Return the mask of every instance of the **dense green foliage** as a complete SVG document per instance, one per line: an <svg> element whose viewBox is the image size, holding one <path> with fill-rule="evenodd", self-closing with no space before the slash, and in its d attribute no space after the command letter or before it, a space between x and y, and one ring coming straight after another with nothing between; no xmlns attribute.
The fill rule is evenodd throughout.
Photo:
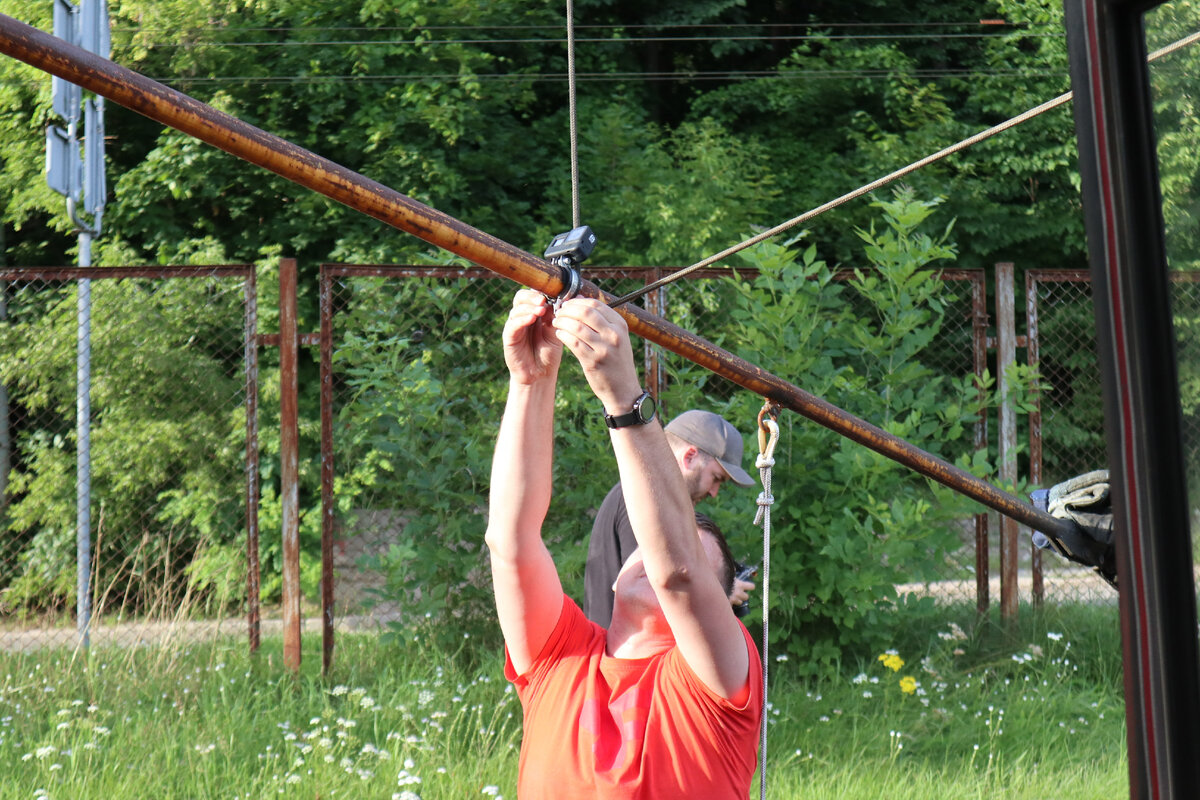
<svg viewBox="0 0 1200 800"><path fill-rule="evenodd" d="M579 88L581 208L601 239L593 261L612 264L690 262L742 236L750 224L774 224L1067 90L1065 47L1057 3L922 2L901 8L874 0L787 8L762 0L653 4L584 0L577 4ZM114 56L120 62L515 243L535 250L568 218L567 122L561 9L516 1L430 3L269 0L122 0L112 4ZM228 259L252 259L272 243L304 261L404 261L424 249L411 240L387 234L379 224L110 104L108 125L113 193L105 251L122 242L119 259L177 260L199 240L217 241ZM1082 246L1069 111L1062 109L909 178L921 194L947 196L966 236L962 256L967 267L1014 259L1023 265L1080 265ZM8 191L3 218L21 230L21 254L62 255L65 242L41 226L65 229L58 201L37 179L49 84L29 68L5 61L5 115L0 142ZM853 257L853 228L865 225L870 213L859 203L819 220L821 256L832 263ZM0 9L46 28L50 6L5 0ZM980 26L983 16L1005 19L1004 27ZM638 80L639 71L667 79Z"/></svg>
<svg viewBox="0 0 1200 800"><path fill-rule="evenodd" d="M939 279L937 269L955 256L947 228L937 237L923 232L937 203L920 202L903 193L881 204L880 226L859 231L866 267L848 285L837 283L813 246L799 252L768 243L751 252L746 261L760 270L754 280L740 281L721 307L731 320L723 332L727 344L749 361L768 365L776 374L801 377L805 389L922 448L984 473L990 468L983 453L971 453L973 426L980 404L992 402L970 376L942 373L935 344L944 327L943 311L955 298L953 285ZM885 613L899 601L894 584L938 579L960 546L958 521L972 513L970 505L891 461L817 425L789 415L781 418L783 432L776 456L771 570L775 587L783 587L771 597L773 642L812 667L832 664L848 650L881 644L893 623ZM696 368L677 375L675 409L712 404L696 390L706 384ZM759 399L738 393L728 402L727 418L753 421ZM755 553L759 534L742 522L730 522L745 552ZM753 507L732 489L722 499L730 514Z"/></svg>
<svg viewBox="0 0 1200 800"><path fill-rule="evenodd" d="M91 476L95 603L142 610L157 602L173 607L190 588L218 588L226 601L243 581L241 568L231 572L229 560L212 561L218 544L238 540L244 553L245 493L233 494L244 471L245 425L242 325L244 280L198 277L170 281L100 280L92 282ZM8 321L0 330L0 380L19 401L10 432L15 442L0 564L1 607L40 610L68 605L75 595L76 473L73 421L77 402L75 372L76 291L74 283L31 283L12 285L7 302Z"/></svg>
<svg viewBox="0 0 1200 800"><path fill-rule="evenodd" d="M490 625L491 603L482 546L486 466L506 383L496 344L502 316L496 312L487 326L462 309L469 292L476 308L504 309L504 288L493 283L483 287L355 279L338 298L348 306L337 322L343 334L335 356L346 402L339 410L339 472L338 497L348 525L364 537L365 509L404 509L408 519L391 547L364 562L388 572L387 599L400 602L411 613L448 611L467 629L473 619ZM707 326L737 354L784 376L801 376L807 389L907 440L985 474L991 469L983 453L973 453L973 426L981 403L993 402L970 375L941 370L936 346L955 290L935 269L954 256L948 228L936 237L923 232L938 205L902 193L880 205L880 226L860 231L866 265L852 281L838 281L814 249L765 243L743 254L755 278L692 285L672 295L669 316ZM813 424L788 416L777 458L772 572L778 587L773 641L813 669L829 666L847 651L877 645L890 634L897 583L937 579L960 548L959 522L973 507L887 459ZM554 501L545 530L569 593L578 594L590 514L617 476L592 398L569 358L558 396ZM744 392L729 394L702 370L684 361L676 366L664 405L669 409L716 408L749 431L760 401ZM752 498L732 487L721 494L717 510L740 555L756 562L761 558L761 535L744 520Z"/></svg>
<svg viewBox="0 0 1200 800"><path fill-rule="evenodd" d="M578 0L579 152L582 217L600 236L592 264L687 264L1045 101L1069 88L1060 7L1056 1L831 2ZM533 252L569 224L568 120L562 9L541 3L381 0L111 0L114 60ZM926 267L1015 261L1020 269L1085 265L1070 107L1063 107L905 178L909 189L844 206L815 220L799 250L768 243L743 256L759 276L672 294L670 318L892 432L954 460L969 457L969 423L987 392L937 368L934 353L949 346L939 313L950 300ZM339 317L338 495L340 531L350 537L373 512L395 512L407 522L391 550L364 554L362 562L387 574L384 600L465 620L484 612L488 593L480 540L490 436L502 387L493 346L499 303L456 287L390 286L365 280L350 287ZM183 319L197 301L179 297L171 307L148 304L137 335L113 340L113 390L97 387L97 436L115 447L97 467L99 490L139 484L104 507L112 547L134 567L163 541L176 542L196 561L185 585L223 599L241 586L242 510L223 487L237 474L242 419L229 403L229 356L202 351L205 330ZM428 245L110 103L107 119L110 201L93 255L99 265L300 261L302 330L317 329L316 264L324 262L445 262ZM826 666L847 646L875 646L897 581L925 578L958 539L953 520L964 511L953 498L853 444L789 418L780 483L792 501L777 523L788 558L777 567L793 593L776 633L793 651ZM23 554L0 576L6 607L69 607L72 589L70 379L62 367L29 369L23 354L40 341L70 360L70 302L68 296L5 334L2 376L24 414L46 420L24 431L4 524ZM0 262L33 265L68 263L74 256L70 224L42 175L43 125L52 120L48 79L7 58L0 66ZM612 481L585 389L565 378L559 421L558 502L547 527L569 585L579 571L587 516ZM302 365L302 553L305 591L315 595L320 523L316 362L312 351ZM1164 186L1194 187L1197 116L1187 93L1164 90L1155 100L1164 125ZM276 354L262 350L263 531L277 531L279 518ZM702 404L747 419L755 403L697 369L675 365L669 408ZM51 3L0 0L0 10L48 30ZM1184 199L1164 208L1184 246L1194 238L1193 204ZM264 536L264 597L278 593L279 537ZM273 330L274 280L260 274L260 326ZM1083 410L1070 420L1081 440L1096 448L1097 411ZM754 552L755 535L734 524L731 499L719 508L743 552ZM863 270L851 285L830 282L838 266ZM1161 25L1164 41L1186 26L1183 14Z"/></svg>

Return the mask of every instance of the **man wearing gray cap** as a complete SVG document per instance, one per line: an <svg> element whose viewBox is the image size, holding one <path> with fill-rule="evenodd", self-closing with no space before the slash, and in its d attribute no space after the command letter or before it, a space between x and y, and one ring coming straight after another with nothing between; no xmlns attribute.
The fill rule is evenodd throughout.
<svg viewBox="0 0 1200 800"><path fill-rule="evenodd" d="M742 468L743 440L733 425L715 413L693 409L682 413L671 421L664 430L694 506L706 497L716 497L722 483L729 479L739 486L754 486L756 481ZM613 607L613 584L624 562L637 545L629 520L619 482L610 491L600 506L593 525L584 576L585 588L583 610L587 618L606 628L610 624ZM736 578L730 601L736 607L745 602L754 584Z"/></svg>

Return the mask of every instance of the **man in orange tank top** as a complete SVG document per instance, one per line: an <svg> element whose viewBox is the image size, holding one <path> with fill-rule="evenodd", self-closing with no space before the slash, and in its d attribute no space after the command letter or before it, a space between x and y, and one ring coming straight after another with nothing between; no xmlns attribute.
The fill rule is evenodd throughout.
<svg viewBox="0 0 1200 800"><path fill-rule="evenodd" d="M510 377L508 397L494 455L487 536L498 616L507 648L506 676L515 684L525 713L518 783L519 800L546 798L746 799L756 762L762 691L761 667L755 645L728 602L734 562L715 524L697 516L650 399L638 379L625 321L613 310L592 298L569 299L555 313L540 294L524 289L516 295L502 338ZM565 593L540 531L552 496L553 417L558 370L564 344L579 361L589 385L602 404L637 545L616 578L612 621L607 630L589 621Z"/></svg>

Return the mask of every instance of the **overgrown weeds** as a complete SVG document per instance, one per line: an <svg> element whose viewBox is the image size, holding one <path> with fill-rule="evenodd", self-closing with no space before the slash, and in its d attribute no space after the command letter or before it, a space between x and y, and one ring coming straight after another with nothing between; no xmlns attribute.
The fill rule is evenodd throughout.
<svg viewBox="0 0 1200 800"><path fill-rule="evenodd" d="M334 669L327 678L319 675L318 640L305 639L306 662L295 678L283 670L279 640L269 638L256 656L247 655L244 642L230 640L191 646L99 649L78 658L63 650L0 657L0 798L354 796L402 800L499 796L513 798L521 733L519 705L502 675L502 650L469 636L452 647L413 629L384 643L373 635L340 635ZM782 798L1097 797L1124 793L1126 768L1116 610L1074 607L1035 613L1025 608L1016 627L949 611L936 623L895 618L896 646L819 679L801 679L787 657L772 659L767 762L769 796Z"/></svg>

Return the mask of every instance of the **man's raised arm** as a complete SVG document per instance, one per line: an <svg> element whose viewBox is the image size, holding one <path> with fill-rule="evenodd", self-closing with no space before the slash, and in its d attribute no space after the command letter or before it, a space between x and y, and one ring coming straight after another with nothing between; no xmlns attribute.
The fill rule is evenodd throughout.
<svg viewBox="0 0 1200 800"><path fill-rule="evenodd" d="M709 688L728 699L739 695L748 684L749 659L744 636L727 597L711 565L697 531L694 508L675 459L657 420L648 424L623 427L610 431L631 526L642 552L644 568L680 652L694 672ZM578 298L564 303L554 319L559 338L579 360L590 385L609 415L625 415L642 390L634 363L626 323L616 312L594 299Z"/></svg>
<svg viewBox="0 0 1200 800"><path fill-rule="evenodd" d="M504 355L510 374L508 396L493 458L486 542L489 548L498 617L512 663L518 674L527 670L555 628L562 609L563 593L554 562L540 535L552 492L552 463L554 399L561 349L552 326L550 309L542 295L527 289L517 293L503 333Z"/></svg>

